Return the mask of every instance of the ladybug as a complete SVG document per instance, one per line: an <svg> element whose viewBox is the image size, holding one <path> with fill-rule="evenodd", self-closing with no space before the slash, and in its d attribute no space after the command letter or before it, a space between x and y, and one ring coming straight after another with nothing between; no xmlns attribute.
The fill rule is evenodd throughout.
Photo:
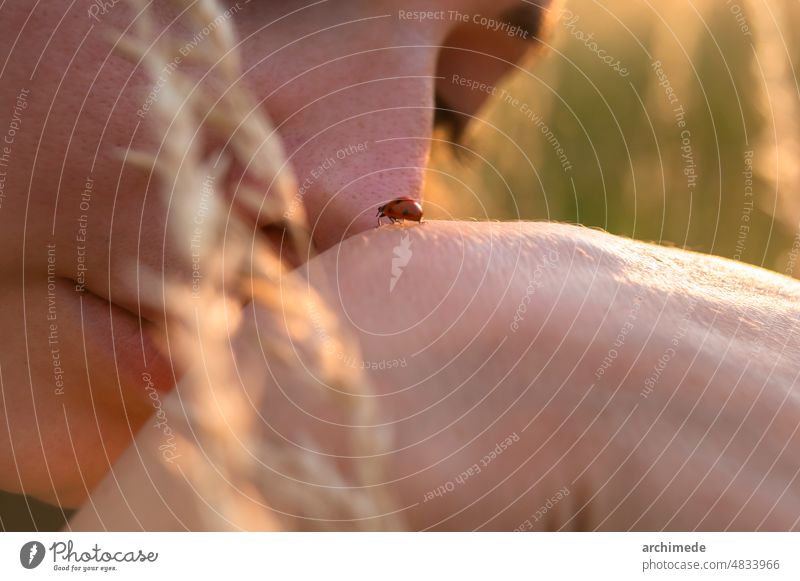
<svg viewBox="0 0 800 581"><path fill-rule="evenodd" d="M378 219L378 226L380 226L382 217L388 217L392 224L400 220L404 221L407 220L421 222L423 217L423 211L419 202L409 197L400 197L389 202L379 207L376 215Z"/></svg>

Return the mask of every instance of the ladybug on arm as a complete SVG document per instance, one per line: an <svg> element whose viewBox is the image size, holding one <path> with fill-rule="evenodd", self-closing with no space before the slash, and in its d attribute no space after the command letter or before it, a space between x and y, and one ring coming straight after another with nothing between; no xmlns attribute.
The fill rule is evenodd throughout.
<svg viewBox="0 0 800 581"><path fill-rule="evenodd" d="M421 222L423 217L423 211L420 203L409 197L399 197L379 207L376 215L378 219L378 226L380 226L382 218L389 218L392 224L398 221L412 220L411 221Z"/></svg>

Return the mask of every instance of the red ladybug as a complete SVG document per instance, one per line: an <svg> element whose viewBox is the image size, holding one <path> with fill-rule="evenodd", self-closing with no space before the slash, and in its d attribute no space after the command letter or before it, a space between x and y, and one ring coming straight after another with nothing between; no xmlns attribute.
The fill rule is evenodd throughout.
<svg viewBox="0 0 800 581"><path fill-rule="evenodd" d="M376 215L378 218L378 226L380 226L382 217L388 217L392 224L399 220L408 220L421 222L423 217L423 211L419 202L409 197L400 197L389 202L379 207Z"/></svg>

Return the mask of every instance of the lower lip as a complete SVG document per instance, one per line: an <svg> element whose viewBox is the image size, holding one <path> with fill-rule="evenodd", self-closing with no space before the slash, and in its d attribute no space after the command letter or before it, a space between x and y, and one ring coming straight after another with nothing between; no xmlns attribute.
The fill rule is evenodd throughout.
<svg viewBox="0 0 800 581"><path fill-rule="evenodd" d="M116 378L121 389L125 391L124 396L139 394L146 398L145 384L151 385L161 393L169 392L176 382L176 371L162 352L154 336L151 324L143 321L126 310L88 291L77 293L69 281L64 281L63 293L70 315L58 318L65 321L65 331L76 341L82 341L86 366L90 367L89 371L97 372L101 376L110 376ZM117 387L107 386L117 392Z"/></svg>
<svg viewBox="0 0 800 581"><path fill-rule="evenodd" d="M73 281L62 279L58 284L59 306L64 305L64 315L59 315L59 323L65 334L73 339L74 356L83 359L94 377L103 378L107 388L117 394L119 389L124 390L123 397L148 397L148 392L153 388L162 393L171 391L181 374L180 370L174 366L156 338L154 325L123 308L89 291L77 292ZM262 229L270 246L288 268L293 269L304 262L294 249L283 228L267 227Z"/></svg>

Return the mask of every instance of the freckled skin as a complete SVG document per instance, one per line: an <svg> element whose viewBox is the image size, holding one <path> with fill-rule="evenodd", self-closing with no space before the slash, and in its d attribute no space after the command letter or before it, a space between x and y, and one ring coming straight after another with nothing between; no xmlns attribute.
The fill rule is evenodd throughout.
<svg viewBox="0 0 800 581"><path fill-rule="evenodd" d="M406 197L402 197L391 201L379 207L376 215L378 218L378 225L381 225L381 218L386 217L393 223L399 220L408 220L421 222L423 217L423 211L420 203L413 199Z"/></svg>

